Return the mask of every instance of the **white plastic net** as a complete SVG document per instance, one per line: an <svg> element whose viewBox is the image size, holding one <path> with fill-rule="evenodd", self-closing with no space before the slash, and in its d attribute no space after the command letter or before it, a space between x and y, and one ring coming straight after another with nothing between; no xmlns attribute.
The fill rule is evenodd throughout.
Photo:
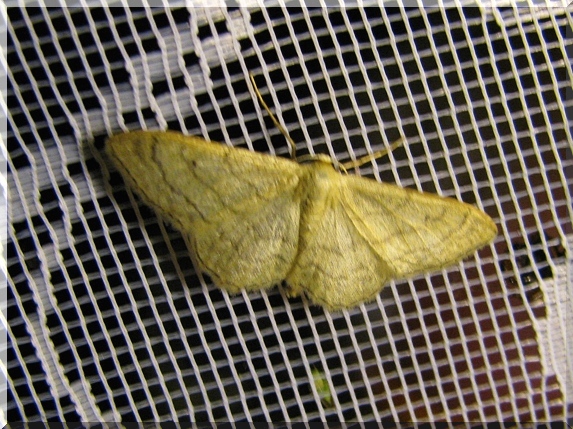
<svg viewBox="0 0 573 429"><path fill-rule="evenodd" d="M572 15L564 6L415 8L246 8L224 6L216 8L7 8L6 92L8 169L7 305L2 308L9 335L4 369L8 377L5 421L231 421L250 420L291 421L333 420L350 421L560 421L572 413L571 345L565 333L572 323L571 132L565 112L572 107ZM299 298L287 298L282 287L259 293L226 294L195 270L182 235L165 224L129 190L103 154L104 140L114 132L144 128L171 129L258 151L288 157L288 145L255 98L247 76L253 72L262 93L297 144L298 153L326 153L342 161L383 147L404 134L406 145L360 169L359 174L473 203L493 217L500 231L494 243L455 267L388 285L375 301L344 312L330 313Z"/></svg>

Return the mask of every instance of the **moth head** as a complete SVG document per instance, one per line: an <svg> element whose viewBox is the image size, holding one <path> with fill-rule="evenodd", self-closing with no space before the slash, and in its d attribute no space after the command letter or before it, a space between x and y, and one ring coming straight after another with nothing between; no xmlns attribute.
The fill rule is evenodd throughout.
<svg viewBox="0 0 573 429"><path fill-rule="evenodd" d="M326 164L334 166L338 165L338 162L329 156L324 154L316 154L318 155L314 155L312 161L319 163Z"/></svg>
<svg viewBox="0 0 573 429"><path fill-rule="evenodd" d="M298 163L306 163L310 162L318 164L322 166L329 166L337 171L346 173L344 166L335 159L325 154L315 154L313 155L310 154L295 158Z"/></svg>

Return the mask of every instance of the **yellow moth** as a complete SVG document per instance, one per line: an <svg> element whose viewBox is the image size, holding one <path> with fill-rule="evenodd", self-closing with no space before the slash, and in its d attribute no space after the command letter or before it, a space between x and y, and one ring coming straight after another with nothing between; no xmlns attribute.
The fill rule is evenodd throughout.
<svg viewBox="0 0 573 429"><path fill-rule="evenodd" d="M309 163L301 164L291 160L231 147L175 132L137 131L112 136L105 149L126 181L142 199L189 238L200 269L209 275L218 286L233 293L266 289L285 280L293 297L304 293L313 302L332 310L348 308L373 299L391 279L406 278L423 272L440 269L455 263L493 240L497 232L496 226L489 216L472 206L455 200L383 183L367 178L341 173L334 168L333 161L325 155L314 156Z"/></svg>

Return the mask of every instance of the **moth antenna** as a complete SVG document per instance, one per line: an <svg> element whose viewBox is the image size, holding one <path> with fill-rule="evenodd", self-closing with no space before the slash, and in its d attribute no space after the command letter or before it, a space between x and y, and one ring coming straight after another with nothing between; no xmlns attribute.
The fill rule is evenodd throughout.
<svg viewBox="0 0 573 429"><path fill-rule="evenodd" d="M401 137L395 141L389 148L385 148L375 152L371 154L368 154L358 159L345 162L346 163L339 164L346 170L359 167L375 159L385 156L399 146L403 144L405 138Z"/></svg>
<svg viewBox="0 0 573 429"><path fill-rule="evenodd" d="M253 73L249 73L250 79L254 88L254 90L260 103L265 109L271 118L273 122L286 139L289 144L291 148L291 158L296 159L296 146L294 142L284 127L280 123L270 109L263 99L261 94L256 84Z"/></svg>

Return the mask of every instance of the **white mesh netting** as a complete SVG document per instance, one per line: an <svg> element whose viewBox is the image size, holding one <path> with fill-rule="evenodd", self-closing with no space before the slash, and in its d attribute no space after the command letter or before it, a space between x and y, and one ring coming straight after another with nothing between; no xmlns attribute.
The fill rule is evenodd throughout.
<svg viewBox="0 0 573 429"><path fill-rule="evenodd" d="M571 346L565 334L572 316L571 135L565 112L572 107L572 15L564 6L492 7L461 8L249 8L224 6L216 8L7 8L6 92L8 173L7 301L2 310L8 334L5 366L7 405L3 421L50 421L123 422L147 420L218 421L236 420L529 421L564 420L572 411ZM165 224L129 190L103 154L105 138L114 132L144 128L181 130L207 139L288 157L288 145L257 101L248 81L252 71L263 95L296 141L298 153L326 153L341 161L382 148L403 134L406 145L360 169L359 175L456 198L477 205L494 219L500 232L494 243L453 268L388 285L375 301L345 312L330 313L299 298L287 298L282 287L259 293L227 295L195 270L182 235Z"/></svg>

